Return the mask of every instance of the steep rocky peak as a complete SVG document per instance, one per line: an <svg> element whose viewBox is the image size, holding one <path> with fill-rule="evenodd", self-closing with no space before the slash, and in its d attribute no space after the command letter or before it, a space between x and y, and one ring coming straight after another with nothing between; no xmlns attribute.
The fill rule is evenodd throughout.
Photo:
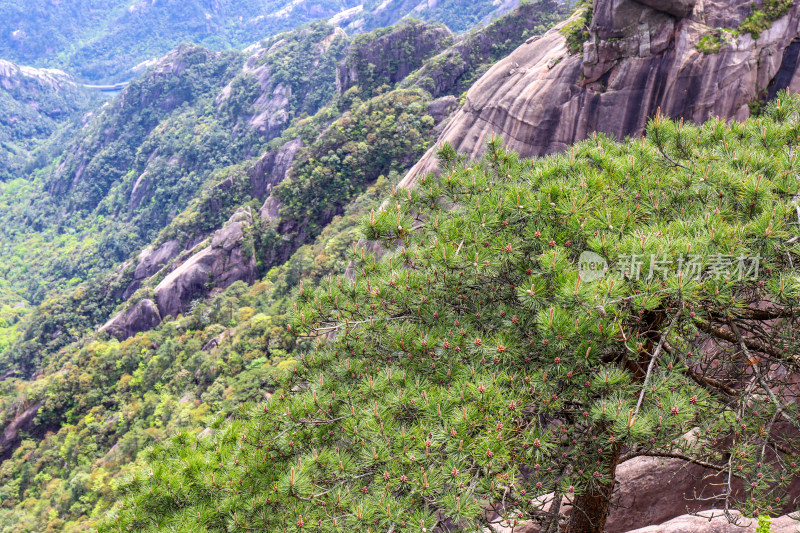
<svg viewBox="0 0 800 533"><path fill-rule="evenodd" d="M798 66L800 31L800 6L796 2L759 31L745 30L754 7L740 0L670 0L594 0L591 22L586 28L583 10L539 38L532 38L487 72L468 92L465 103L436 143L449 142L459 151L476 157L481 154L490 135L501 135L509 148L529 157L560 151L598 131L620 138L641 135L649 119L659 110L665 115L698 123L713 117L743 120L759 102L781 89L800 90L800 72ZM437 169L434 147L404 178L401 185L412 185L420 175ZM586 36L581 53L571 53L580 37Z"/></svg>
<svg viewBox="0 0 800 533"><path fill-rule="evenodd" d="M0 87L6 90L9 90L30 84L36 84L53 90L57 90L65 86L76 87L76 83L71 76L61 70L55 69L35 68L14 63L6 60L0 59Z"/></svg>

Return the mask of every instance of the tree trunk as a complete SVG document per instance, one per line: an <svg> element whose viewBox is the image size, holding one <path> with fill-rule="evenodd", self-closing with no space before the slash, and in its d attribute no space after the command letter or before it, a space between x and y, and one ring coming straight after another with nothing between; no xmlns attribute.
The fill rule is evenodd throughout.
<svg viewBox="0 0 800 533"><path fill-rule="evenodd" d="M621 453L621 446L615 445L612 451L609 461L606 466L610 480L606 483L597 486L576 498L568 515L566 522L565 533L603 533L610 509L611 497L614 490L616 469Z"/></svg>

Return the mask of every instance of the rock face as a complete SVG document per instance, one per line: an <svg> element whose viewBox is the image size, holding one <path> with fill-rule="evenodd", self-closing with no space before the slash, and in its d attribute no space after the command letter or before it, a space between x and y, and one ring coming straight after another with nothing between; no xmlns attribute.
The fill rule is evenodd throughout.
<svg viewBox="0 0 800 533"><path fill-rule="evenodd" d="M101 327L99 331L105 331L121 340L123 340L135 335L140 332L149 330L157 326L161 321L161 316L155 303L149 299L144 299L132 307L118 314Z"/></svg>
<svg viewBox="0 0 800 533"><path fill-rule="evenodd" d="M33 425L33 421L43 403L38 402L15 416L9 424L5 427L0 435L0 460L6 459L9 454L19 441L19 432L28 430Z"/></svg>
<svg viewBox="0 0 800 533"><path fill-rule="evenodd" d="M684 515L658 525L653 525L629 531L626 533L755 533L757 521L741 517L741 523L732 525L725 517L721 515L721 511L705 512L698 516ZM790 516L783 516L772 520L770 533L797 533L800 529L800 521ZM737 512L733 512L735 516L740 516Z"/></svg>
<svg viewBox="0 0 800 533"><path fill-rule="evenodd" d="M155 288L155 297L161 316L176 315L185 311L192 300L206 295L209 291L209 287L224 288L239 280L253 284L257 273L257 263L252 250L252 243L246 243L246 236L253 224L253 216L248 208L238 212L226 223L224 227L216 232L208 246L195 254L165 277Z"/></svg>
<svg viewBox="0 0 800 533"><path fill-rule="evenodd" d="M714 518L711 522L707 519L721 512L712 513L711 509L723 507L723 502L715 499L723 480L714 472L678 459L667 458L637 457L624 462L617 468L616 477L617 485L614 492L611 511L607 520L605 533L753 533L755 525L748 529L732 525L723 517ZM800 523L787 516L773 521L772 533L800 533ZM498 521L492 528L497 533L540 533L540 527L534 523L523 523L511 530ZM561 513L568 512L570 503L565 497L562 501ZM798 486L789 492L796 496L799 491ZM742 525L751 524L750 520L742 518ZM708 518L699 518L692 514L701 514ZM791 504L788 511L794 508Z"/></svg>
<svg viewBox="0 0 800 533"><path fill-rule="evenodd" d="M569 55L561 30L576 17L537 39L531 40L498 63L469 90L465 104L439 138L440 142L450 142L457 150L475 157L481 154L490 135L501 135L509 148L529 157L560 151L595 132L604 132L618 138L641 135L647 122L659 108L664 115L700 122L715 116L742 120L750 115L749 107L765 90L773 94L780 89L800 90L800 73L797 69L800 33L800 5L796 4L757 39L746 33L724 43L716 53L704 54L695 47L701 39L723 27L736 27L753 9L740 0L697 0L688 16L691 0L648 1L624 0L595 0L589 40L583 45L583 55ZM436 169L435 147L408 173L401 185L412 185L417 176Z"/></svg>
<svg viewBox="0 0 800 533"><path fill-rule="evenodd" d="M638 457L621 464L616 471L619 484L612 500L613 509L609 516L606 526L607 533L623 533L631 529L664 522L680 515L699 511L710 507L714 502L708 499L717 494L720 479L714 477L714 473L695 465L689 465L678 459L666 459L647 457Z"/></svg>
<svg viewBox="0 0 800 533"><path fill-rule="evenodd" d="M286 143L278 151L270 151L261 156L249 172L252 192L254 196L258 198L263 198L268 195L268 190L284 180L288 173L294 161L295 157L303 144L301 138L296 138Z"/></svg>
<svg viewBox="0 0 800 533"><path fill-rule="evenodd" d="M171 240L164 243L155 250L148 248L144 250L139 254L138 261L134 274L134 279L139 280L152 276L160 270L167 262L180 253L181 249L179 242L175 240Z"/></svg>

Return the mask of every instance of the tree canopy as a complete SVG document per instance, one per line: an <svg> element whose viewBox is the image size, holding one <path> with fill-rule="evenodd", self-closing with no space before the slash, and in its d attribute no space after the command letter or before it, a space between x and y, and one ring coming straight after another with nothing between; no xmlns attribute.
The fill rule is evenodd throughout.
<svg viewBox="0 0 800 533"><path fill-rule="evenodd" d="M467 162L448 145L441 149L442 175L421 178L414 188L397 190L382 208L363 221L366 245L353 247L351 275L327 278L300 291L291 330L307 348L294 368L276 377L276 394L264 404L244 406L212 435L180 434L149 451L144 468L123 487L129 494L103 531L480 531L494 510L507 521L539 521L550 531L602 532L617 465L636 456L677 457L719 472L719 508L742 510L747 516L778 515L790 502L785 490L798 476L798 392L790 387L798 372L797 307L800 296L796 148L800 138L800 99L782 94L759 119L741 123L713 120L698 126L657 117L647 126L646 137L620 143L599 134L559 155L527 160L503 149L499 138L489 141L484 161ZM590 271L587 257L602 268Z"/></svg>

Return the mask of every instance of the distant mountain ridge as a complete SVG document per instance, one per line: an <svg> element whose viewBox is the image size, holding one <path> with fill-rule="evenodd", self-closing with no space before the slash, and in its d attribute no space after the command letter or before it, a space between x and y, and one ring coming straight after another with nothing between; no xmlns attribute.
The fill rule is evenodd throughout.
<svg viewBox="0 0 800 533"><path fill-rule="evenodd" d="M80 0L56 3L45 0L8 0L0 4L0 58L34 66L62 68L83 81L99 84L113 83L127 80L145 64L183 42L199 44L216 50L244 47L265 37L300 26L313 20L330 18L347 29L348 33L358 33L393 24L408 16L446 24L454 31L460 32L490 20L516 7L520 0L365 0L219 0L211 2L200 0L166 0L155 2L144 0Z"/></svg>
<svg viewBox="0 0 800 533"><path fill-rule="evenodd" d="M78 84L73 78L63 71L55 69L40 69L19 65L0 58L0 181L10 178L22 170L30 163L33 150L43 141L54 133L59 123L73 116L76 111L87 108L93 104L93 95Z"/></svg>

